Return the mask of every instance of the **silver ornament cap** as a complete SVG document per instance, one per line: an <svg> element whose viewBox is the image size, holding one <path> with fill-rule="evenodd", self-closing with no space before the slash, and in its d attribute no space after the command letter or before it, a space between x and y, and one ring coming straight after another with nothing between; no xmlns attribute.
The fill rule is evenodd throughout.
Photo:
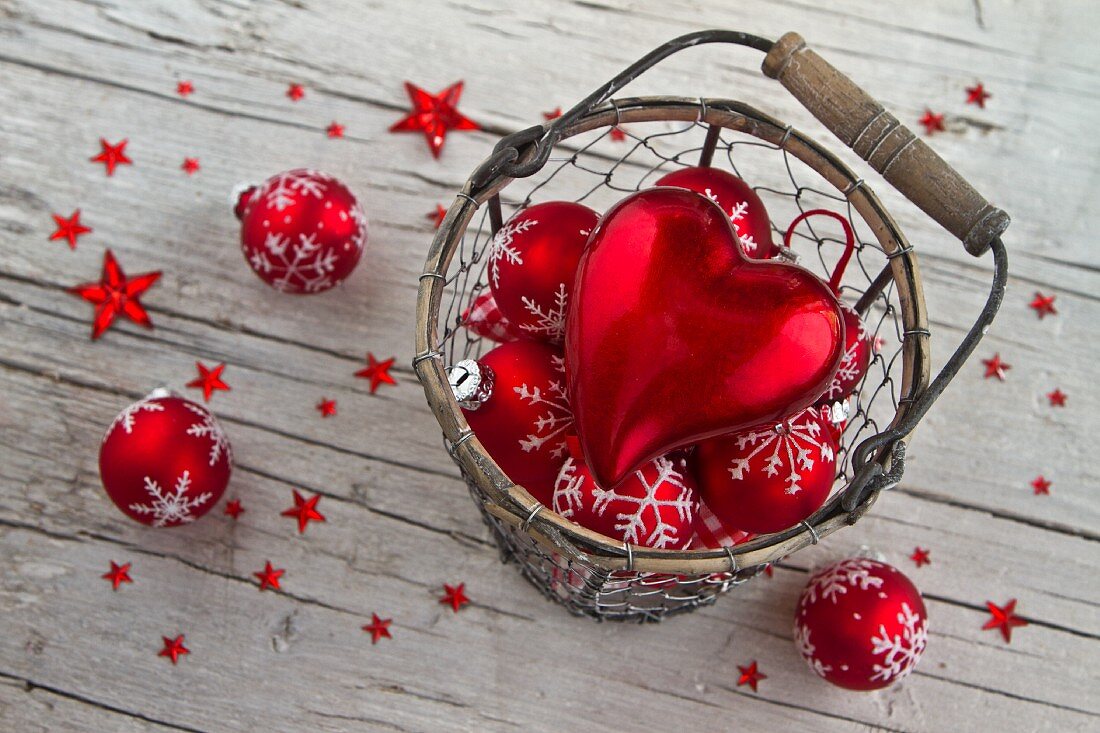
<svg viewBox="0 0 1100 733"><path fill-rule="evenodd" d="M447 369L448 379L454 397L462 409L473 411L477 409L491 397L493 387L494 377L492 370L472 359L466 359L456 363Z"/></svg>

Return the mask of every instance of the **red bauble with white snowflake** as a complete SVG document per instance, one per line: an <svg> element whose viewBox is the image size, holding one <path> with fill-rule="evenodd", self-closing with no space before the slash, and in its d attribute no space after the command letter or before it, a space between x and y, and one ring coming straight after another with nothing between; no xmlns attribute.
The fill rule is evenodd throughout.
<svg viewBox="0 0 1100 733"><path fill-rule="evenodd" d="M794 638L799 652L815 673L835 685L852 690L874 690L886 687L911 673L924 651L928 637L928 617L921 595L909 578L892 566L869 558L855 557L838 562L816 572L810 579L800 598L795 615Z"/></svg>
<svg viewBox="0 0 1100 733"><path fill-rule="evenodd" d="M823 402L834 402L844 400L854 391L866 373L873 354L872 341L862 319L854 309L842 303L841 310L843 316L845 335L845 350L836 373L822 397Z"/></svg>
<svg viewBox="0 0 1100 733"><path fill-rule="evenodd" d="M685 549L693 538L693 520L699 504L695 481L682 454L676 453L649 461L612 489L606 490L597 485L585 463L579 457L569 457L557 477L553 497L553 508L556 513L588 529L630 544L661 549Z"/></svg>
<svg viewBox="0 0 1100 733"><path fill-rule="evenodd" d="M779 251L773 241L770 220L763 202L753 189L742 179L727 171L710 167L689 167L669 173L656 181L655 185L683 188L705 195L716 203L729 215L743 250L750 259L772 259Z"/></svg>
<svg viewBox="0 0 1100 733"><path fill-rule="evenodd" d="M218 501L226 489L231 471L231 450L227 437L215 418L204 406L158 389L148 397L130 405L117 416L106 431L100 449L99 464L102 483L107 494L123 513L138 522L156 527L171 527L191 522L209 511Z"/></svg>
<svg viewBox="0 0 1100 733"><path fill-rule="evenodd" d="M756 533L778 532L802 521L820 507L828 497L836 475L835 459L837 444L815 408L808 409L779 424L714 438L699 444L694 454L695 468L704 502L728 531L735 530Z"/></svg>
<svg viewBox="0 0 1100 733"><path fill-rule="evenodd" d="M531 206L515 215L495 234L490 248L488 268L488 283L500 311L510 323L514 333L560 345L564 337L565 319L577 267L590 233L598 223L599 215L584 205L566 201L551 201Z"/></svg>
<svg viewBox="0 0 1100 733"><path fill-rule="evenodd" d="M234 210L241 223L241 246L246 260L260 278L277 290L295 294L311 294L328 290L347 278L359 262L367 237L366 218L356 199L346 186L335 178L319 171L296 169L276 175L259 185L245 188L237 197Z"/></svg>
<svg viewBox="0 0 1100 733"><path fill-rule="evenodd" d="M567 453L566 432L572 429L573 417L565 387L563 358L557 349L539 342L522 339L498 346L478 359L476 363L460 362L451 371L467 369L470 375L481 369L482 385L487 379L492 385L482 389L477 399L466 400L458 394L464 384L451 384L463 407L464 416L480 442L507 476L547 506L551 503L556 478Z"/></svg>

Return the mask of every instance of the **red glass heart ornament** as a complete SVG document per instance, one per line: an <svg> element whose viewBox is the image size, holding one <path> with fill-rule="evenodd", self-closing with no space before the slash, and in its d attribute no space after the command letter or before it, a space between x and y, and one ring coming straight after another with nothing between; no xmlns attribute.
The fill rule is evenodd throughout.
<svg viewBox="0 0 1100 733"><path fill-rule="evenodd" d="M844 333L839 305L828 286L807 270L781 262L748 260L742 252L728 216L710 199L686 189L658 187L631 194L612 207L597 226L581 259L567 322L565 352L567 377L575 418L575 428L587 463L599 485L612 488L647 461L682 446L765 423L775 424L812 404L828 386L843 353Z"/></svg>
<svg viewBox="0 0 1100 733"><path fill-rule="evenodd" d="M683 188L705 195L719 205L729 216L746 255L752 259L770 259L779 252L773 241L769 216L762 200L744 180L725 170L709 167L689 167L669 173L657 181L655 185Z"/></svg>

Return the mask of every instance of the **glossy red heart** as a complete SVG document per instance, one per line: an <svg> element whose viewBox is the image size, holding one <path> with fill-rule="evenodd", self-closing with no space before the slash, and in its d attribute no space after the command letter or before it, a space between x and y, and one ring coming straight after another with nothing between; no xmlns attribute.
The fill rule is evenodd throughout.
<svg viewBox="0 0 1100 733"><path fill-rule="evenodd" d="M587 463L599 485L612 488L648 460L703 439L785 419L814 403L829 384L844 350L844 333L839 304L826 284L804 268L779 262L748 260L742 252L728 216L710 199L686 189L658 187L631 194L610 209L593 233L579 267L566 328L566 366L577 434Z"/></svg>

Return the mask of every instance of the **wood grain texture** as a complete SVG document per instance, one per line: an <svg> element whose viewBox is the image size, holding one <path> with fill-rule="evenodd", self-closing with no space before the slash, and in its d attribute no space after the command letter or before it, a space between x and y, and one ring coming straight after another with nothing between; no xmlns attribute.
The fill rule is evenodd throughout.
<svg viewBox="0 0 1100 733"><path fill-rule="evenodd" d="M739 729L838 731L1088 730L1097 728L1100 534L1094 450L1100 257L1096 249L1100 50L1082 30L1100 23L1100 7L1087 3L897 2L551 2L370 2L1 0L0 10L0 729L18 731L341 731ZM433 232L424 214L447 202L500 134L540 121L542 111L570 103L673 34L720 26L774 37L793 29L907 125L928 105L948 113L948 132L929 141L940 155L1013 217L1009 299L978 355L999 351L1013 367L1004 384L982 379L980 364L969 364L912 438L905 480L859 523L701 612L654 627L600 625L571 617L545 601L498 557L440 440L439 429L410 370L417 282ZM159 384L182 390L196 360L225 361L232 390L211 402L233 440L238 463L230 491L248 507L238 523L216 514L181 532L145 530L129 522L102 498L95 461L102 429L122 406ZM912 575L927 596L933 629L929 651L914 677L887 692L858 696L823 686L801 664L788 635L794 603L810 566L870 544ZM307 301L270 292L242 263L225 197L232 184L300 165L314 165L344 179L363 199L373 226L364 261L345 287ZM867 177L920 253L936 371L984 301L990 270L834 140L781 86L759 73L759 53L700 48L657 68L626 91L742 98L816 136ZM118 326L97 343L88 342L90 308L59 289L95 277L108 245L131 272L162 268L166 275L146 299L157 330ZM419 139L384 132L406 106L401 80L438 90L460 77L468 82L462 108L489 131L450 136L441 162L432 159ZM366 351L399 357L398 387L372 396L353 374ZM328 522L299 537L284 517L292 487L320 493ZM1029 622L1006 646L984 623L984 601L1014 598ZM80 207L94 230L74 251L48 239L54 213ZM129 139L134 164L108 179L90 162L100 136ZM475 605L455 616L434 601L443 582L466 581ZM283 593L257 593L251 574L268 559L287 569ZM185 632L192 654L174 667L156 656L161 635ZM372 647L358 628L375 612L394 619L394 639ZM112 560L132 560L134 583L115 593L98 577ZM736 667L756 658L767 675L758 695L736 686ZM1059 316L1039 321L1026 305L1035 289L1057 293ZM985 113L965 105L963 88L980 78L995 95ZM321 421L311 407L323 395L339 399L339 416ZM915 571L905 558L916 544L931 548L933 565ZM1033 497L1027 483L1039 472L1054 480L1052 497ZM1067 409L1051 410L1043 395L1058 385L1070 395ZM192 179L178 171L184 156L199 156L204 169ZM305 83L306 98L294 105L283 94L289 81ZM345 140L330 141L322 130L334 119L348 126ZM184 101L173 93L176 79L194 80L196 93Z"/></svg>

